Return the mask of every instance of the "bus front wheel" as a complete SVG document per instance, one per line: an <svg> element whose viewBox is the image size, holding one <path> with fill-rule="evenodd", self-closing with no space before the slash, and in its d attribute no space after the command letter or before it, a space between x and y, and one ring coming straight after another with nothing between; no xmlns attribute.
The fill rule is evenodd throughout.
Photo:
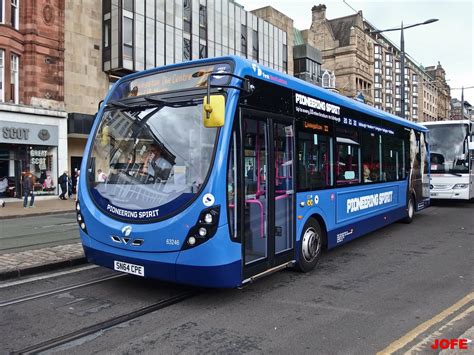
<svg viewBox="0 0 474 355"><path fill-rule="evenodd" d="M307 272L313 270L320 259L323 243L323 233L320 225L316 219L310 218L306 223L303 229L300 242L300 250L298 264L298 269L303 272Z"/></svg>

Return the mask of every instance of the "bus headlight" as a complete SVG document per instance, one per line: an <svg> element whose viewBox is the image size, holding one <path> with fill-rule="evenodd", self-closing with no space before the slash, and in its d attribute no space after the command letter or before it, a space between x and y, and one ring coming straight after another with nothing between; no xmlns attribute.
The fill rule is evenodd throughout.
<svg viewBox="0 0 474 355"><path fill-rule="evenodd" d="M469 185L467 184L460 183L462 184L455 184L453 187L453 189L464 189L468 188Z"/></svg>
<svg viewBox="0 0 474 355"><path fill-rule="evenodd" d="M200 245L214 236L217 230L219 220L220 206L214 206L204 210L201 212L197 222L194 226L190 228L186 241L183 245L183 249L186 249Z"/></svg>
<svg viewBox="0 0 474 355"><path fill-rule="evenodd" d="M212 219L212 214L210 213L206 213L204 217L204 222L210 224L212 223L213 217Z"/></svg>
<svg viewBox="0 0 474 355"><path fill-rule="evenodd" d="M86 225L83 217L81 212L81 208L78 200L76 203L76 219L80 228L86 233L87 233Z"/></svg>

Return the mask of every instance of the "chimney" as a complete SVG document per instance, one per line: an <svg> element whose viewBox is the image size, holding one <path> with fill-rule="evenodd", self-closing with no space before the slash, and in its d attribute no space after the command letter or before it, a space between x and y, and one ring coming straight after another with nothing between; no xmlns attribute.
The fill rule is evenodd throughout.
<svg viewBox="0 0 474 355"><path fill-rule="evenodd" d="M326 6L323 4L321 4L317 6L313 6L311 10L312 10L312 22L321 21L325 20L326 18Z"/></svg>

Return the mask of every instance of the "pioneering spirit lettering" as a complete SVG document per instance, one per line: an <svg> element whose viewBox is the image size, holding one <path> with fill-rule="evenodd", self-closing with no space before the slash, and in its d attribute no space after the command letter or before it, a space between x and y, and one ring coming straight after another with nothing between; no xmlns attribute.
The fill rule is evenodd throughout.
<svg viewBox="0 0 474 355"><path fill-rule="evenodd" d="M367 209L382 205L391 203L393 199L393 191L381 192L383 193L374 194L353 198L347 199L347 213L353 213L358 211Z"/></svg>
<svg viewBox="0 0 474 355"><path fill-rule="evenodd" d="M339 106L322 101L315 98L309 97L306 96L301 94L295 93L295 98L296 104L298 104L323 111L333 114L338 115L340 115L340 108Z"/></svg>
<svg viewBox="0 0 474 355"><path fill-rule="evenodd" d="M109 204L107 204L107 211L116 215L131 218L137 219L141 219L157 217L159 214L159 209L155 209L144 211L132 211L119 208Z"/></svg>

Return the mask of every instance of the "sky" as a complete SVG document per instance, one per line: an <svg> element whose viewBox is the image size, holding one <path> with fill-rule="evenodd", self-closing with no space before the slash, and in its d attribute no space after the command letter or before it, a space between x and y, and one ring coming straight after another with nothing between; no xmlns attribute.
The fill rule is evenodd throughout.
<svg viewBox="0 0 474 355"><path fill-rule="evenodd" d="M435 65L440 62L446 72L447 83L452 88L451 97L461 99L461 86L473 88L464 90L464 99L474 106L474 0L468 0L352 0L295 0L234 0L239 4L243 5L247 11L270 5L294 20L294 26L300 30L309 29L311 22L311 9L313 5L326 4L326 18L332 19L356 13L351 7L358 11L362 10L365 19L379 29L386 29L400 26L402 20L405 25L423 22L429 19L438 18L438 22L412 28L404 31L405 45L405 50L411 58L425 67ZM399 47L400 41L400 31L384 33L386 37Z"/></svg>

